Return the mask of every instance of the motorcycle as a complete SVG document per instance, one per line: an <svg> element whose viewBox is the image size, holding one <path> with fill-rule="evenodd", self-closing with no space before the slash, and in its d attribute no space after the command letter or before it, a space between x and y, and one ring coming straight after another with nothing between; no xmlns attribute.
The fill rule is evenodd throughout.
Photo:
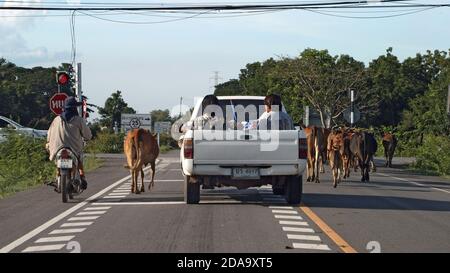
<svg viewBox="0 0 450 273"><path fill-rule="evenodd" d="M81 181L78 166L78 159L69 147L65 147L60 149L57 153L55 157L55 162L58 170L56 180L55 191L62 194L62 202L66 203L68 199L73 199L75 195L80 195L83 191L81 187Z"/></svg>

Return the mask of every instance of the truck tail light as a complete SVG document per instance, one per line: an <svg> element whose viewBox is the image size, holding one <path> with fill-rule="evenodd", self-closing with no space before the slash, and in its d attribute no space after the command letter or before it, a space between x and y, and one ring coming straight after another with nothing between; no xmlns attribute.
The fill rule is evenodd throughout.
<svg viewBox="0 0 450 273"><path fill-rule="evenodd" d="M191 138L187 138L189 139L184 139L184 145L183 143L184 149L184 158L187 159L193 159L193 139Z"/></svg>
<svg viewBox="0 0 450 273"><path fill-rule="evenodd" d="M299 138L299 144L298 155L299 159L306 159L307 157L307 142L306 138Z"/></svg>

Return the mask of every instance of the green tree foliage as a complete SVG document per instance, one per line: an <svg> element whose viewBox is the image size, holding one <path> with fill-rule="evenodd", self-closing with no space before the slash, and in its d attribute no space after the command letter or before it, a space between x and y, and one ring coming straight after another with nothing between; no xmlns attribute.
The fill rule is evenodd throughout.
<svg viewBox="0 0 450 273"><path fill-rule="evenodd" d="M170 115L170 111L167 109L163 110L157 109L159 110L154 110L150 113L152 121L152 127L154 124L154 122L160 122L167 121L171 122L172 121L172 117Z"/></svg>
<svg viewBox="0 0 450 273"><path fill-rule="evenodd" d="M99 113L101 117L100 123L105 126L111 130L113 130L114 125L115 121L120 129L121 118L121 114L132 113L137 113L133 108L129 107L127 103L123 99L121 91L117 90L116 92L112 93L110 97L106 101L104 107L99 107Z"/></svg>

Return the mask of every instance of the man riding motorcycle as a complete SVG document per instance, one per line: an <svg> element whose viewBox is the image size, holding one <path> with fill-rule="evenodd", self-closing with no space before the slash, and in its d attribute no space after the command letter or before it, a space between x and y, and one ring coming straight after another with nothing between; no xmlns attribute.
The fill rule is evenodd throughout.
<svg viewBox="0 0 450 273"><path fill-rule="evenodd" d="M57 153L61 148L66 147L70 148L71 150L76 156L78 160L78 166L81 182L81 189L87 189L87 182L85 177L81 155L82 154L84 145L83 140L89 140L92 138L92 134L84 119L80 117L78 112L77 107L81 105L81 102L77 102L74 97L69 97L65 100L63 113L55 118L52 122L48 131L46 147L50 154L49 159L53 161Z"/></svg>

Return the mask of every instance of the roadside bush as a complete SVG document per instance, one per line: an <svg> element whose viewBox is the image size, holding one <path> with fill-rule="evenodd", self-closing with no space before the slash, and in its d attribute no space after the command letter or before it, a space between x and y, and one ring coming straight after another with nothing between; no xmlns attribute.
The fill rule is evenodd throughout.
<svg viewBox="0 0 450 273"><path fill-rule="evenodd" d="M45 149L45 139L37 139L27 136L10 133L4 142L0 142L0 199L10 193L19 191L32 186L39 185L48 180L54 175L54 164L48 160L48 155Z"/></svg>
<svg viewBox="0 0 450 273"><path fill-rule="evenodd" d="M99 132L96 137L92 140L88 142L86 149L87 153L123 153L123 143L125 135L124 133L115 134L103 132Z"/></svg>
<svg viewBox="0 0 450 273"><path fill-rule="evenodd" d="M426 135L421 146L416 149L416 162L413 167L420 170L433 173L432 172L442 175L450 175L450 137Z"/></svg>

